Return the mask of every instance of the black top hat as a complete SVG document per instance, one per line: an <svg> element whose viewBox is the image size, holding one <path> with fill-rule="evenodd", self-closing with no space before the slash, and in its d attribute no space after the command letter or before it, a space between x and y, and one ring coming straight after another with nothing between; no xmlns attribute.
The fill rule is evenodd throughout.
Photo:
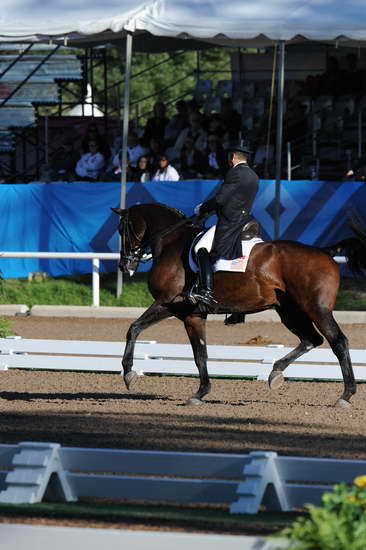
<svg viewBox="0 0 366 550"><path fill-rule="evenodd" d="M226 149L227 152L241 152L247 154L251 154L252 152L249 147L248 143L244 140L241 140L240 142L232 144L229 145Z"/></svg>

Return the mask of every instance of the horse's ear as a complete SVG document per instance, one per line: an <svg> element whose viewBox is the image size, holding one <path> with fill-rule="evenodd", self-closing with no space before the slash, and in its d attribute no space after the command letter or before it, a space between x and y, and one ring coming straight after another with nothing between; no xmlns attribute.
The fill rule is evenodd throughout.
<svg viewBox="0 0 366 550"><path fill-rule="evenodd" d="M125 215L127 211L127 210L119 208L111 208L112 211L121 216Z"/></svg>

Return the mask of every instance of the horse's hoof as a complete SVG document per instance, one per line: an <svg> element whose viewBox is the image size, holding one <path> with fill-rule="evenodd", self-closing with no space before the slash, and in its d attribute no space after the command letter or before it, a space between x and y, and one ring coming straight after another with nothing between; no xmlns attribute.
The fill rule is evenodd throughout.
<svg viewBox="0 0 366 550"><path fill-rule="evenodd" d="M193 397L193 398L188 399L185 403L185 406L191 406L202 405L204 403L201 399Z"/></svg>
<svg viewBox="0 0 366 550"><path fill-rule="evenodd" d="M136 383L138 379L138 375L135 371L131 370L123 377L124 379L125 384L128 390L130 390L135 383Z"/></svg>
<svg viewBox="0 0 366 550"><path fill-rule="evenodd" d="M272 371L269 376L268 381L269 386L271 390L275 390L282 386L284 382L284 378L282 373L278 371Z"/></svg>
<svg viewBox="0 0 366 550"><path fill-rule="evenodd" d="M339 398L336 403L335 406L337 408L343 408L341 409L350 408L352 406L351 403L341 398Z"/></svg>

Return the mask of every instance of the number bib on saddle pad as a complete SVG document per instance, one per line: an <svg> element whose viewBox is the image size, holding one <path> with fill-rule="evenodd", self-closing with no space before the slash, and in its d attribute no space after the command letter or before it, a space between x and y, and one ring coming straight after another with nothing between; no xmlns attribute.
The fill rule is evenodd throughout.
<svg viewBox="0 0 366 550"><path fill-rule="evenodd" d="M250 253L254 245L264 241L257 237L251 239L242 241L242 256L233 260L219 259L214 265L212 270L216 271L244 272L246 269ZM193 256L192 252L197 253L197 249L204 247L210 252L212 247L216 226L213 226L205 232L198 235L193 242L189 254L189 264L192 271L197 273L198 268Z"/></svg>

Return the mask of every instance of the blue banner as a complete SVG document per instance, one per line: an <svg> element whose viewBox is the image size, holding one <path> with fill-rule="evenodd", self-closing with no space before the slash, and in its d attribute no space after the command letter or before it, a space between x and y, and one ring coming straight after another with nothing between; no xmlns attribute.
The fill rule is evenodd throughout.
<svg viewBox="0 0 366 550"><path fill-rule="evenodd" d="M116 230L119 217L109 209L120 204L120 182L84 182L64 183L48 184L17 184L0 186L0 206L1 218L0 251L99 252L118 252L118 240ZM347 224L347 214L354 212L361 214L365 210L366 200L365 183L359 182L282 181L280 188L280 236L284 239L298 240L304 243L321 246L335 242L351 234ZM183 180L174 182L127 183L126 207L138 203L161 202L179 209L189 216L193 214L194 207L215 193L221 183L217 180ZM91 272L91 262L84 260L52 259L14 259L2 258L0 268L4 277L26 277L29 272L43 271L55 276ZM261 181L252 214L261 223L263 240L271 240L274 235L274 220L276 209L275 181L270 180ZM101 270L116 271L116 262L103 261ZM207 224L211 225L216 220L213 216Z"/></svg>

